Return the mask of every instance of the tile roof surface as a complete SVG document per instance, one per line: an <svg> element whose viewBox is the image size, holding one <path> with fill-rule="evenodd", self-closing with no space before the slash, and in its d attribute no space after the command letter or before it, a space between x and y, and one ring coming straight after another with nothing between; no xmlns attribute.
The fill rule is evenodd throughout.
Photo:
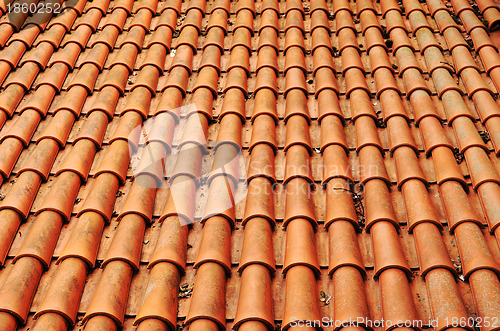
<svg viewBox="0 0 500 331"><path fill-rule="evenodd" d="M61 14L11 12L15 4L36 4L38 0L1 0L0 39L0 302L0 330L117 330L225 330L287 330L302 321L332 320L324 330L339 330L341 322L358 321L354 328L393 329L399 321L414 321L412 327L450 327L500 329L500 104L497 97L500 89L500 10L494 0L428 0L356 0L286 0L208 0L75 0L63 2Z"/></svg>

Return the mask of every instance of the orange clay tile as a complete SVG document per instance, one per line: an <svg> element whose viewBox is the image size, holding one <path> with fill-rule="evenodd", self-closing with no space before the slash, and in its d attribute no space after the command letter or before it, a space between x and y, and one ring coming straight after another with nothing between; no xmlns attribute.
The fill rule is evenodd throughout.
<svg viewBox="0 0 500 331"><path fill-rule="evenodd" d="M263 67L259 71L256 78L255 85L254 93L256 94L255 99L259 95L259 91L264 90L264 89L269 90L273 92L277 95L278 94L277 85L277 79L275 71L271 68ZM299 74L301 73L299 70Z"/></svg>
<svg viewBox="0 0 500 331"><path fill-rule="evenodd" d="M377 222L392 223L395 228L399 226L396 221L396 217L393 208L388 200L389 194L389 190L382 180L374 179L376 180L371 180L366 183L366 216L368 228L372 228Z"/></svg>
<svg viewBox="0 0 500 331"><path fill-rule="evenodd" d="M95 154L97 146L96 147L95 143L87 139L79 140L72 148L72 153L71 157L68 156L62 163L57 171L57 175L65 171L69 171L73 172L79 176L85 181L87 178L93 159L93 155Z"/></svg>
<svg viewBox="0 0 500 331"><path fill-rule="evenodd" d="M409 127L408 128L406 114L398 114L394 115L387 120L387 126L389 127L390 151L393 154L397 148L404 146L411 148L418 154L418 150L415 143ZM394 106L390 103L384 102L383 105L385 107Z"/></svg>
<svg viewBox="0 0 500 331"><path fill-rule="evenodd" d="M265 27L270 27L277 30L278 33L278 26L279 28L278 19L278 12L273 10L263 10L266 8L261 8L263 9L261 13L261 20L260 24L259 29L258 28L259 34Z"/></svg>
<svg viewBox="0 0 500 331"><path fill-rule="evenodd" d="M294 27L296 28L293 28L289 29L285 35L285 43L284 54L286 55L287 52L290 48L297 47L305 51L305 42L303 38L303 34L301 29Z"/></svg>
<svg viewBox="0 0 500 331"><path fill-rule="evenodd" d="M315 32L316 31L322 33L321 31L325 32L329 35L331 35L330 26L328 22L328 15L327 11L321 10L316 10L316 12L313 11L311 14L311 26L312 24L311 32L314 36ZM315 30L319 28L325 28L323 29Z"/></svg>
<svg viewBox="0 0 500 331"><path fill-rule="evenodd" d="M497 293L499 284L496 280L496 276L493 271L486 270L482 269L484 270L479 270L471 275L470 279L472 284L477 288L476 300L475 301L477 305L478 309L478 316L486 316L487 314L491 314L495 315L495 310L498 307L496 302L491 302L491 299L489 299L489 295L493 293ZM489 282L490 285L483 286L484 282Z"/></svg>
<svg viewBox="0 0 500 331"><path fill-rule="evenodd" d="M344 29L348 29L352 30L352 32L356 33L356 29L353 22L351 15L349 12L350 11L342 10L335 14L335 18L337 27L336 31L340 39L340 32Z"/></svg>
<svg viewBox="0 0 500 331"><path fill-rule="evenodd" d="M378 136L376 127L372 117L368 116L359 116L356 120L356 125L364 128L364 130L360 130L356 132L357 151L359 152L361 149L367 146L373 146L379 148L381 153L384 154L383 148ZM355 104L353 101L353 105Z"/></svg>
<svg viewBox="0 0 500 331"><path fill-rule="evenodd" d="M126 297L132 276L132 270L129 265L122 261L113 261L103 271L101 280L96 290L92 301L87 309L87 313L84 318L84 322L87 322L96 316L106 316L119 325L123 322L124 315L125 313Z"/></svg>
<svg viewBox="0 0 500 331"><path fill-rule="evenodd" d="M120 228L117 230L110 247L103 261L103 267L114 261L122 261L127 263L136 270L138 268L140 251L142 244L141 237L137 234L144 233L144 219L135 214L127 214L120 219ZM134 235L130 234L134 233Z"/></svg>
<svg viewBox="0 0 500 331"><path fill-rule="evenodd" d="M112 209L110 201L118 190L118 180L113 175L102 172L103 176L102 175L96 183L92 187L92 191L85 200L81 210L78 215L79 216L86 212L90 211L95 212L99 214L108 222L110 221L113 210Z"/></svg>
<svg viewBox="0 0 500 331"><path fill-rule="evenodd" d="M411 98L412 94L417 91L423 91L429 94L432 94L431 90L426 84L424 79L423 79L419 70L415 68L416 69L412 68L404 71L403 75L403 79L405 84L407 98Z"/></svg>
<svg viewBox="0 0 500 331"><path fill-rule="evenodd" d="M465 154L466 153L469 160L473 158L477 161L475 164L469 164L469 170L473 187L476 189L481 185L487 182L491 182L500 183L500 180L493 166L489 162L487 154L482 150L478 148L471 148L466 150Z"/></svg>
<svg viewBox="0 0 500 331"><path fill-rule="evenodd" d="M319 265L316 254L314 236L314 229L310 221L299 217L290 221L287 227L287 232L285 254L283 269L284 274L298 266L305 266L317 274L319 273Z"/></svg>
<svg viewBox="0 0 500 331"><path fill-rule="evenodd" d="M402 192L405 200L413 199L406 204L406 208L410 230L412 230L421 223L428 222L434 224L436 227L441 228L438 217L434 209L425 185L427 183L411 180L402 185Z"/></svg>
<svg viewBox="0 0 500 331"><path fill-rule="evenodd" d="M245 221L245 239L243 244L242 253L239 270L240 272L250 265L256 264L263 265L271 271L275 271L275 265L272 247L272 239L271 235L273 227L267 218L274 215L274 211L272 210L266 211L268 215L263 215L257 210L247 210L250 208L247 208L246 213L248 216ZM265 180L260 179L252 181L252 186L258 187L260 181L261 184L267 185ZM267 190L260 192L254 192L252 193L262 195L267 194Z"/></svg>
<svg viewBox="0 0 500 331"><path fill-rule="evenodd" d="M328 62L331 57L331 53L332 48L330 40L330 31L328 27L317 26L322 29L317 29L313 34L312 47L311 51L314 55L319 48L324 52L329 52L330 54L328 55L325 54L327 58L325 60ZM318 56L317 59L323 58L322 56ZM331 66L333 71L336 70ZM316 67L315 70L316 72Z"/></svg>
<svg viewBox="0 0 500 331"><path fill-rule="evenodd" d="M20 217L26 219L28 215L35 196L39 187L41 180L40 176L38 174L31 172L26 172L19 176L19 177L13 186L11 190L11 194L7 197L4 198L0 206L0 211L5 210L11 210L17 212Z"/></svg>
<svg viewBox="0 0 500 331"><path fill-rule="evenodd" d="M344 148L346 153L348 153L348 148L343 130L343 124L341 119L334 114L329 114L322 118L321 125L321 142L322 140L321 148L322 152L331 145L338 145L343 148Z"/></svg>
<svg viewBox="0 0 500 331"><path fill-rule="evenodd" d="M25 257L32 257L39 260L44 267L47 268L50 262L55 245L62 225L63 219L57 212L51 211L47 211L38 215L38 216L34 224L27 235L25 240L14 260L14 262ZM40 246L39 242L45 242L44 246Z"/></svg>
<svg viewBox="0 0 500 331"><path fill-rule="evenodd" d="M100 242L102 231L104 227L104 222L102 218L99 214L93 212L89 212L82 215L79 219L80 221L72 232L70 238L62 251L59 260L56 262L60 263L66 259L77 258L88 264L90 267L94 267Z"/></svg>
<svg viewBox="0 0 500 331"><path fill-rule="evenodd" d="M209 176L208 181L209 185L213 179L218 176L224 176L233 181L235 186L237 186L239 175L238 155L241 151L240 147L241 143L239 136L239 132L241 132L240 119L235 116L226 116L221 123L221 127L227 127L227 129L221 129L220 134L218 137L218 144L214 148L212 171Z"/></svg>
<svg viewBox="0 0 500 331"><path fill-rule="evenodd" d="M263 48L259 49L257 60L256 68L256 72L259 72L260 69L266 68L270 68L276 71L277 74L278 70L278 64L277 55L274 48L272 47L261 47ZM232 61L233 57L231 57Z"/></svg>
<svg viewBox="0 0 500 331"><path fill-rule="evenodd" d="M374 7L372 2L368 0L361 0L357 2L357 10L358 16L366 10L374 12L376 15L376 11Z"/></svg>
<svg viewBox="0 0 500 331"><path fill-rule="evenodd" d="M108 118L103 112L99 111L93 111L88 117L86 123L82 127L80 133L75 140L75 145L78 140L86 139L92 142L97 146L100 147L102 142L105 131Z"/></svg>
<svg viewBox="0 0 500 331"><path fill-rule="evenodd" d="M360 182L365 183L370 180L375 179L379 179L387 183L391 182L385 169L383 158L377 146L367 145L362 148L359 152L359 156L360 168L359 172L360 178Z"/></svg>
<svg viewBox="0 0 500 331"><path fill-rule="evenodd" d="M183 176L191 176L191 174L182 173L176 172L171 178L170 186L171 190L176 189L179 195L186 198L184 199L178 199L177 196L170 195L165 205L161 218L162 220L166 217L175 216L179 217L179 221L189 224L194 221L194 204L192 198L199 183L195 180L190 180ZM198 150L198 155L194 156L199 158L201 153ZM199 173L199 169L198 168L195 174ZM178 175L181 178L177 178ZM191 148L191 146L187 148Z"/></svg>
<svg viewBox="0 0 500 331"><path fill-rule="evenodd" d="M445 8L441 7L433 7L432 9L433 13L430 15L434 16L434 18L437 24L440 31L440 33L444 34L447 29L453 27L457 29L460 29L459 25L457 25L450 15L447 12L446 6L439 1L439 3Z"/></svg>
<svg viewBox="0 0 500 331"><path fill-rule="evenodd" d="M450 51L452 51L458 46L463 46L469 48L470 46L464 39L458 29L448 29L444 31L444 35L448 44Z"/></svg>
<svg viewBox="0 0 500 331"><path fill-rule="evenodd" d="M253 179L257 177L263 177L267 179L272 183L276 182L275 172L274 167L274 157L276 150L272 147L275 147L264 143L260 143L252 148L252 156L249 162L247 176L247 181L251 181ZM258 119L264 118L263 116Z"/></svg>
<svg viewBox="0 0 500 331"><path fill-rule="evenodd" d="M285 209L285 225L294 220L295 219L307 220L315 226L317 221L315 216L314 211L307 197L311 192L309 183L302 178L295 178L290 181L286 188L287 197Z"/></svg>
<svg viewBox="0 0 500 331"><path fill-rule="evenodd" d="M297 265L289 270L286 277L285 300L285 304L283 320L284 330L288 329L293 321L311 321L320 320L319 301L317 292L314 272L309 267L301 265Z"/></svg>
<svg viewBox="0 0 500 331"><path fill-rule="evenodd" d="M485 124L486 127L489 132L493 132L490 137L496 153L498 154L499 150L499 139L498 132L499 122L500 118L499 118L495 116L495 117L490 118Z"/></svg>
<svg viewBox="0 0 500 331"><path fill-rule="evenodd" d="M352 15L353 13L353 12L350 5L349 6L349 2L345 0L340 0L342 1L337 1L334 3L333 10L334 17L335 16L340 12L343 10L347 11L348 13Z"/></svg>
<svg viewBox="0 0 500 331"><path fill-rule="evenodd" d="M246 47L250 52L251 50L251 40L252 34L249 29L237 29L234 33L234 37L231 43L230 50L231 50L238 46L242 46Z"/></svg>
<svg viewBox="0 0 500 331"><path fill-rule="evenodd" d="M422 223L415 227L414 233L415 237L415 243L419 253L421 268L423 275L425 276L433 270L440 269L447 269L452 275L456 276L456 270L452 264L440 235L438 228L434 225L429 223Z"/></svg>
<svg viewBox="0 0 500 331"><path fill-rule="evenodd" d="M342 51L342 72L345 76L347 70L352 69L350 68L355 68L359 69L364 72L364 67L359 56L358 50L354 47L350 47L345 49Z"/></svg>
<svg viewBox="0 0 500 331"><path fill-rule="evenodd" d="M367 85L362 68L355 67L357 68L352 68L346 71L345 75L346 87L346 95L349 99L353 91L362 90L366 91L368 95L371 93Z"/></svg>
<svg viewBox="0 0 500 331"><path fill-rule="evenodd" d="M51 190L55 192L64 192L64 195L51 194L41 203L40 207L36 213L37 216L44 211L53 211L61 215L65 221L69 220L80 184L80 179L77 173L70 170L65 170L60 173ZM77 151L73 149L72 153L77 153Z"/></svg>
<svg viewBox="0 0 500 331"><path fill-rule="evenodd" d="M497 262L493 259L488 248L486 248L482 239L471 241L468 237L476 235L480 232L480 228L475 224L467 222L460 225L455 229L457 240L464 240L469 239L470 245L467 249L460 249L460 253L464 268L463 272L465 277L468 277L477 270L490 270L498 274L499 271Z"/></svg>
<svg viewBox="0 0 500 331"><path fill-rule="evenodd" d="M319 111L319 119L320 123L324 116L333 115L338 116L343 123L344 119L342 114L339 102L338 95L333 91L329 89L326 89L320 92L317 96Z"/></svg>
<svg viewBox="0 0 500 331"><path fill-rule="evenodd" d="M356 242L357 240L356 230L350 222L343 220L339 220L332 223L328 228L328 232L331 239L335 238L337 240L331 240L329 262L329 273L333 275L336 271L345 267L352 267L358 269L361 275L365 275L365 272L361 256L360 250Z"/></svg>
<svg viewBox="0 0 500 331"><path fill-rule="evenodd" d="M152 194L154 190L154 186L147 185L142 186L136 185L129 193L125 202L119 214L119 218L123 218L127 215L137 215L143 217L145 221L151 221L152 217L152 208L154 201L152 198ZM143 176L145 184L147 184L155 179L150 176L147 175Z"/></svg>
<svg viewBox="0 0 500 331"><path fill-rule="evenodd" d="M259 35L260 37L259 36L258 50L265 46L269 46L274 48L276 52L279 52L278 43L278 38L277 31L272 27L266 27L264 28L263 28Z"/></svg>
<svg viewBox="0 0 500 331"><path fill-rule="evenodd" d="M391 34L392 36L393 29L395 32L399 28L405 31L403 31L404 33L407 29L406 25L401 16L399 8L396 11L390 10L387 12L385 12L385 21L387 25L387 33Z"/></svg>
<svg viewBox="0 0 500 331"><path fill-rule="evenodd" d="M323 67L316 70L315 75L317 82L315 88L315 96L317 97L320 92L324 90L329 89L333 91L338 94L339 92L334 73L331 69L326 67Z"/></svg>
<svg viewBox="0 0 500 331"><path fill-rule="evenodd" d="M258 330L259 328L265 330L274 325L271 294L271 276L269 272L265 267L258 265L250 265L244 269L241 278L242 285L239 297L239 304L235 319L235 324L240 330L244 330L246 327Z"/></svg>
<svg viewBox="0 0 500 331"><path fill-rule="evenodd" d="M380 98L382 94L384 94L389 91L393 91L399 93L400 93L400 91L395 79L391 71L384 68L384 69L376 71L374 74L375 82L377 90L377 97Z"/></svg>
<svg viewBox="0 0 500 331"><path fill-rule="evenodd" d="M326 184L327 193L326 202L327 204L325 217L327 226L331 225L334 221L342 221L344 220L350 222L358 229L357 217L353 200L348 190L349 188L349 182L342 178L334 178ZM342 204L330 203L336 201L342 201Z"/></svg>
<svg viewBox="0 0 500 331"><path fill-rule="evenodd" d="M299 13L304 14L304 12L303 5L297 0L292 0L287 3L285 9L285 15L287 15L293 10L297 10Z"/></svg>
<svg viewBox="0 0 500 331"><path fill-rule="evenodd" d="M415 51L415 47L411 43L407 34L407 31L402 28L396 28L392 30L391 29L390 37L391 35L391 39L393 42L393 51L395 54L399 50L407 46L410 50Z"/></svg>
<svg viewBox="0 0 500 331"><path fill-rule="evenodd" d="M53 283L53 287L48 290L53 295L46 296L38 310L36 318L38 319L46 313L49 314L52 312L56 311L72 325L75 323L78 307L75 303L80 300L79 294L83 288L85 282L86 270L85 264L79 259L72 259L65 262L59 266ZM77 296L67 295L61 289L66 287L66 282L71 282L75 289L80 289L80 291L76 291L73 293ZM72 276L68 278L68 272Z"/></svg>
<svg viewBox="0 0 500 331"><path fill-rule="evenodd" d="M173 265L169 263L160 263L152 269L147 289L148 295L144 297L144 302L137 314L134 324L139 325L138 330L142 327L147 330L151 327L167 330L167 325L171 326L175 325L176 317L176 311L178 300L178 284L180 280L180 275L178 269ZM166 307L165 303L169 303Z"/></svg>
<svg viewBox="0 0 500 331"><path fill-rule="evenodd" d="M274 207L271 200L267 196L269 193L272 197L273 187L269 184L274 184L274 177L272 161L273 153L268 153L268 158L263 158L265 151L269 152L269 147L265 145L259 145L256 150L254 156L251 161L252 162L251 167L256 167L256 160L258 160L262 163L267 164L266 170L261 173L251 174L247 180L249 183L254 183L248 187L248 194L252 194L255 200L254 204L249 204L245 211L243 223L245 223L254 216L262 217L268 219L272 224L274 221ZM270 174L265 177L265 171Z"/></svg>
<svg viewBox="0 0 500 331"><path fill-rule="evenodd" d="M381 68L386 68L390 70L390 71L394 73L394 69L389 61L389 59L384 48L379 47L375 47L371 49L370 56L370 62L372 70L372 74Z"/></svg>
<svg viewBox="0 0 500 331"><path fill-rule="evenodd" d="M476 63L470 55L470 54L468 49L464 47L456 47L453 52L453 59L455 66L457 74L460 75L464 69L471 68L478 70L477 64Z"/></svg>
<svg viewBox="0 0 500 331"><path fill-rule="evenodd" d="M53 139L43 139L37 146L37 147L30 156L23 164L17 175L18 176L25 171L33 171L37 173L45 180L47 180L49 176L49 173L60 147L57 142Z"/></svg>
<svg viewBox="0 0 500 331"><path fill-rule="evenodd" d="M18 261L11 269L7 279L6 280L6 286L3 286L0 292L0 298L2 298L1 310L10 314L16 318L19 322L24 323L26 322L35 291L38 285L42 271L41 266L37 260L31 257L27 257ZM19 291L20 287L26 290L24 291ZM29 292L30 296L25 297Z"/></svg>
<svg viewBox="0 0 500 331"><path fill-rule="evenodd" d="M373 10L363 10L363 11L358 13L361 23L362 27L361 28L362 34L365 35L365 39L368 31L371 27L373 27L377 29L381 29L376 16Z"/></svg>
<svg viewBox="0 0 500 331"><path fill-rule="evenodd" d="M486 212L488 216L487 218L491 231L496 231L498 226L498 217L497 212L494 206L496 205L496 201L498 201L498 186L493 183L485 183L478 188L478 193L481 198L482 206Z"/></svg>
<svg viewBox="0 0 500 331"><path fill-rule="evenodd" d="M359 271L350 266L345 266L336 271L332 278L334 290L337 294L335 298L334 314L336 323L341 324L347 324L353 320L357 320L361 321L366 320L369 316L369 311L366 299L365 291L363 289L363 278ZM359 328L367 326L366 322L359 323Z"/></svg>
<svg viewBox="0 0 500 331"><path fill-rule="evenodd" d="M194 288L188 315L186 317L186 323L190 324L190 328L197 329L196 326L200 324L199 328L203 330L217 330L225 326L225 305L224 305L226 290L226 279L225 270L219 264L213 263L205 263L199 267ZM210 326L205 325L207 322Z"/></svg>
<svg viewBox="0 0 500 331"><path fill-rule="evenodd" d="M235 221L234 210L234 199L232 193L235 189L235 183L234 178L221 174L213 177L211 181L207 204L205 206L203 217L203 221L206 221L215 216L226 219L226 221L233 225Z"/></svg>
<svg viewBox="0 0 500 331"><path fill-rule="evenodd" d="M23 143L24 146L27 146L33 134L35 129L39 122L41 118L39 113L30 109L30 110L24 112L18 119L11 128L0 140L0 141L4 141L9 138L13 138Z"/></svg>

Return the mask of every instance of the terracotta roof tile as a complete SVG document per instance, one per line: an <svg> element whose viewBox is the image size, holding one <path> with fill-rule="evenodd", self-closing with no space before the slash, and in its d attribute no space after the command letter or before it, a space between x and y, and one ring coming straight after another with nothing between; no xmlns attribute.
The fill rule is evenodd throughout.
<svg viewBox="0 0 500 331"><path fill-rule="evenodd" d="M449 329L452 320L493 319L500 317L500 248L500 168L497 156L500 151L500 61L496 31L500 26L500 9L494 1L390 0L229 1L81 0L64 2L61 14L7 13L9 6L20 2L0 1L0 221L0 323L2 330L95 329L135 329L264 330L296 328L300 323L332 319L333 325L315 325L316 329L338 329L341 323L363 321L346 327L372 328L371 323L384 319L383 329L392 330L398 321L413 321L413 328Z"/></svg>

